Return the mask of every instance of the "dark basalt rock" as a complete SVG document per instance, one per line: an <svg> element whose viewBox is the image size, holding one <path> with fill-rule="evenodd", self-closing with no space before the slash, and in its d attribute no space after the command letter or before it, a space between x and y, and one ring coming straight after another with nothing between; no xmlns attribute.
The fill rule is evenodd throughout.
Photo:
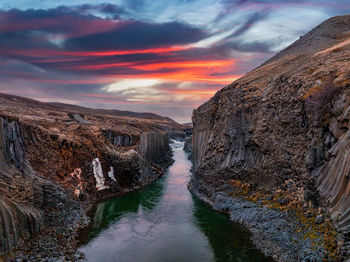
<svg viewBox="0 0 350 262"><path fill-rule="evenodd" d="M166 160L170 150L169 143L169 139L167 133L155 132L149 132L145 133L141 133L140 140L139 151L142 156L149 161L153 163L160 164L166 162Z"/></svg>
<svg viewBox="0 0 350 262"><path fill-rule="evenodd" d="M192 157L192 137L188 137L185 139L184 148L183 150L187 153L188 159L191 159Z"/></svg>
<svg viewBox="0 0 350 262"><path fill-rule="evenodd" d="M40 209L44 201L43 187L41 181L35 178L35 174L33 170L25 156L24 147L20 129L17 120L5 117L0 117L0 197L0 252L8 252L23 245L23 239L27 239L37 237L43 229L44 222L43 213Z"/></svg>
<svg viewBox="0 0 350 262"><path fill-rule="evenodd" d="M115 145L118 146L132 146L138 143L139 137L135 136L131 136L127 134L117 134L112 130L104 130L103 133L104 136Z"/></svg>

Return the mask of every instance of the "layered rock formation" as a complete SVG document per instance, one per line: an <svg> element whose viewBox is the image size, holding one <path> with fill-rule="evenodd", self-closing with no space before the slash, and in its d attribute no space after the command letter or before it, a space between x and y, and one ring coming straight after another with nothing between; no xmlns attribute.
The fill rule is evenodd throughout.
<svg viewBox="0 0 350 262"><path fill-rule="evenodd" d="M338 232L343 234L343 239L339 235L331 241L338 243L338 250L334 245L322 244L328 241L324 232L316 232L316 237L306 236L309 241L321 240L314 245L321 245L323 249L316 255L328 261L349 255L347 245L350 230L349 161L350 148L349 144L350 72L349 68L350 58L350 16L340 16L326 21L256 69L216 93L214 97L193 112L193 158L194 170L191 188L200 195L215 204L219 192L227 191L229 196L239 196L273 206L272 201L283 197L287 203L291 203L288 208L298 214L300 209L306 218L313 217L311 228L328 221L328 216ZM304 255L287 257L285 261L297 261ZM303 223L303 216L298 218L294 215L290 218ZM269 195L270 202L260 197ZM241 186L239 193L234 190ZM281 207L282 200L276 207ZM296 248L295 254L301 251ZM340 251L339 246L344 246Z"/></svg>
<svg viewBox="0 0 350 262"><path fill-rule="evenodd" d="M112 130L107 130L103 132L104 134L107 138L110 141L116 146L131 146L135 145L138 141L138 137L136 136L131 136L123 134L117 134Z"/></svg>
<svg viewBox="0 0 350 262"><path fill-rule="evenodd" d="M0 216L1 220L0 229L0 251L5 252L17 248L20 243L21 239L26 239L37 236L40 232L40 229L43 225L43 218L41 212L34 207L40 206L42 191L39 181L32 181L35 175L24 154L23 141L21 137L17 120L1 117L0 120L0 160L1 164L0 169L0 176L1 182L0 193Z"/></svg>
<svg viewBox="0 0 350 262"><path fill-rule="evenodd" d="M0 252L4 254L16 248L20 248L24 246L26 240L32 239L38 237L43 230L45 225L45 215L44 206L52 208L57 208L57 206L65 196L54 184L37 176L30 164L26 156L25 149L25 141L26 135L20 125L18 119L14 118L0 116L0 123L0 201Z"/></svg>
<svg viewBox="0 0 350 262"><path fill-rule="evenodd" d="M85 213L91 203L98 199L134 190L146 185L160 177L171 162L171 152L169 147L167 134L162 130L171 129L181 134L184 127L171 120L151 114L141 114L139 118L136 113L129 117L130 113L117 115L118 111L97 110L58 104L54 105L14 96L0 94L0 257L16 249L28 251L28 241L38 240L38 249L44 249L51 241L56 241L57 254L45 254L51 257L62 256L69 260L73 259L71 249L68 257L59 250L67 245L74 250L74 232L78 226L86 222ZM32 262L35 257L28 256Z"/></svg>

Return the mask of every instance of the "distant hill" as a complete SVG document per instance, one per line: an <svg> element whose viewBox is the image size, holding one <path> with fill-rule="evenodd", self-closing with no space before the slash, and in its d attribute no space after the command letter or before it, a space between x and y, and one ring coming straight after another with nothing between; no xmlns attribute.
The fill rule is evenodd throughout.
<svg viewBox="0 0 350 262"><path fill-rule="evenodd" d="M0 93L0 101L3 101L5 103L10 102L12 103L17 100L23 102L23 106L29 105L40 108L50 108L57 107L65 110L78 111L87 113L104 114L119 116L123 116L144 119L152 119L163 120L175 123L177 122L168 117L164 117L153 113L145 112L137 112L118 110L114 110L96 109L70 104L61 103L53 102L49 102L47 103L24 97L13 95L8 94Z"/></svg>
<svg viewBox="0 0 350 262"><path fill-rule="evenodd" d="M138 112L126 111L118 110L112 109L114 110L100 109L94 109L76 105L61 103L48 103L48 104L68 110L76 110L82 112L113 115L118 116L122 116L138 118L143 119L154 119L163 120L176 123L177 122L168 117L164 117L153 113L145 112Z"/></svg>

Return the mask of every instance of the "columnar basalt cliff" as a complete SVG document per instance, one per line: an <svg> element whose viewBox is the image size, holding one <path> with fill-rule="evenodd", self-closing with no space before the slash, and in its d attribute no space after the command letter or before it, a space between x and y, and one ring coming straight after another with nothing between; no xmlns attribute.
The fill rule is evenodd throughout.
<svg viewBox="0 0 350 262"><path fill-rule="evenodd" d="M43 225L43 214L37 208L43 203L43 187L38 180L34 180L35 175L24 154L23 142L21 138L17 120L0 117L0 163L1 161L0 174L1 183L0 192L0 211L1 218L0 233L0 252L7 252L19 246L21 239L38 236Z"/></svg>
<svg viewBox="0 0 350 262"><path fill-rule="evenodd" d="M216 93L214 97L193 112L193 177L189 187L196 193L222 211L230 212L232 218L246 225L254 232L253 240L266 254L274 256L278 261L336 261L350 255L348 245L350 230L349 162L350 146L349 134L350 104L350 16L342 16L329 19L302 37L297 41L253 71ZM262 238L270 245L260 244Z"/></svg>
<svg viewBox="0 0 350 262"><path fill-rule="evenodd" d="M142 156L146 159L152 163L160 164L164 162L164 161L168 162L169 161L168 157L170 149L169 144L169 139L167 133L159 132L148 132L146 133L142 133L140 137L140 141L139 150Z"/></svg>
<svg viewBox="0 0 350 262"><path fill-rule="evenodd" d="M27 127L21 125L19 119L14 117L0 116L0 216L1 220L0 231L0 251L2 255L6 254L14 250L29 250L26 244L31 242L37 240L39 236L49 232L46 231L47 227L52 226L53 221L59 225L60 222L54 213L59 210L61 217L67 216L67 209L74 209L78 216L67 218L66 222L72 219L78 224L79 217L82 213L82 209L76 203L74 199L70 199L60 188L49 180L39 177L33 169L27 157L25 145L28 138Z"/></svg>
<svg viewBox="0 0 350 262"><path fill-rule="evenodd" d="M170 119L146 114L139 117L135 114L118 116L118 112L89 109L58 104L51 105L19 97L0 94L0 240L0 260L2 255L9 259L18 255L23 256L25 250L28 257L21 257L32 261L36 259L36 248L41 254L41 258L50 257L66 257L69 261L77 259L74 255L75 241L74 237L78 227L84 226L87 222L86 212L91 203L98 199L131 191L151 183L164 174L166 168L171 162L171 152L169 147L167 134L162 131L168 127L181 134L183 127Z"/></svg>

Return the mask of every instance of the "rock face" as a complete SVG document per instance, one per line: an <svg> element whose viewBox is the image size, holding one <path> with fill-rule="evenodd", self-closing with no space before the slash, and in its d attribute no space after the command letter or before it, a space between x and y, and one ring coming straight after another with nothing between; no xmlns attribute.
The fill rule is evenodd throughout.
<svg viewBox="0 0 350 262"><path fill-rule="evenodd" d="M43 228L44 222L43 213L40 209L46 200L45 195L45 183L36 177L34 172L25 155L24 143L21 133L22 133L17 120L5 117L0 117L0 210L0 252L2 253L11 251L12 249L21 247L24 241L38 236Z"/></svg>
<svg viewBox="0 0 350 262"><path fill-rule="evenodd" d="M24 98L0 94L0 257L17 250L22 257L25 252L29 261L38 259L30 254L38 250L44 257L66 256L66 260L73 261L71 256L76 245L74 235L78 227L86 223L86 212L91 203L98 199L131 191L151 183L164 174L166 168L171 162L171 152L169 147L167 134L162 131L168 126L179 133L184 133L183 127L172 120L151 114L141 114L140 118L130 112L118 116L116 111L95 110L65 105L51 105ZM28 247L31 241L37 243L32 247ZM55 254L50 252L55 249Z"/></svg>
<svg viewBox="0 0 350 262"><path fill-rule="evenodd" d="M131 146L135 145L138 141L138 137L132 137L128 135L122 134L117 134L112 130L107 130L103 132L103 133L109 141L111 141L114 145L119 146Z"/></svg>
<svg viewBox="0 0 350 262"><path fill-rule="evenodd" d="M184 148L183 150L187 153L188 159L192 159L192 136L191 136L189 137L188 137L185 139Z"/></svg>
<svg viewBox="0 0 350 262"><path fill-rule="evenodd" d="M350 203L349 186L350 188L349 179L349 170L350 138L350 132L348 131L339 136L337 141L326 154L327 154L327 161L317 171L317 186L321 194L328 205L332 220L335 222L340 231L345 233L344 234L348 237L350 233Z"/></svg>
<svg viewBox="0 0 350 262"><path fill-rule="evenodd" d="M264 192L280 192L287 195L297 207L307 206L321 210L325 216L329 215L334 226L344 236L344 240L338 239L338 246L344 246L342 250L325 251L324 258L330 262L329 252L335 252L344 257L348 256L347 243L350 232L349 158L350 152L349 134L350 124L350 73L349 69L350 57L350 16L342 16L329 19L256 69L216 93L214 97L193 112L193 177L190 187L199 194L215 202L217 192L220 187L237 181L241 181Z"/></svg>
<svg viewBox="0 0 350 262"><path fill-rule="evenodd" d="M164 163L167 159L167 155L168 157L170 149L169 145L169 141L167 133L157 132L148 132L146 133L142 133L140 137L140 141L139 150L142 156L149 161L153 163L159 163L157 164Z"/></svg>

